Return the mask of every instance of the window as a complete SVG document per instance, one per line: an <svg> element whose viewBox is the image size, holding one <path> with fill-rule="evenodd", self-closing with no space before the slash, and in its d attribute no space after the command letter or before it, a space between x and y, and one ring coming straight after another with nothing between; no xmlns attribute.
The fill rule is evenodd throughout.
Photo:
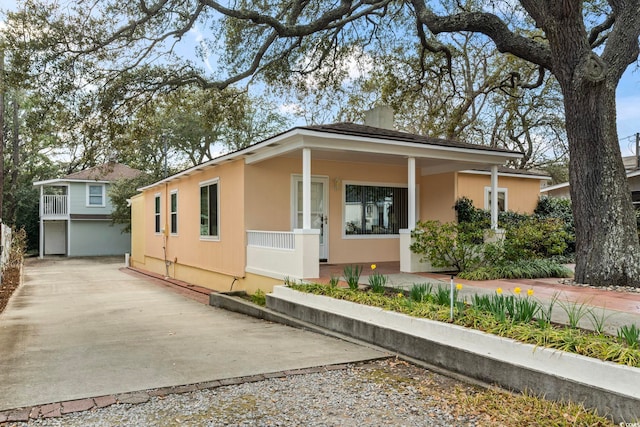
<svg viewBox="0 0 640 427"><path fill-rule="evenodd" d="M87 206L98 207L105 207L105 184L87 184L87 203L86 201Z"/></svg>
<svg viewBox="0 0 640 427"><path fill-rule="evenodd" d="M498 199L498 212L503 212L507 211L508 207L507 188L497 188L498 195L497 193ZM486 210L491 210L491 187L485 187L485 201L484 205Z"/></svg>
<svg viewBox="0 0 640 427"><path fill-rule="evenodd" d="M219 184L217 178L216 180L202 183L200 185L200 236L217 238L219 234Z"/></svg>
<svg viewBox="0 0 640 427"><path fill-rule="evenodd" d="M177 222L178 216L177 212L178 206L178 197L177 190L173 190L170 195L170 230L171 234L178 234L178 226Z"/></svg>
<svg viewBox="0 0 640 427"><path fill-rule="evenodd" d="M390 235L399 234L399 230L408 227L408 192L407 188L387 186L373 186L345 184L344 231L345 235Z"/></svg>
<svg viewBox="0 0 640 427"><path fill-rule="evenodd" d="M156 193L155 198L154 214L155 220L155 233L160 233L161 231L161 214L160 205L161 207L160 199L160 195Z"/></svg>

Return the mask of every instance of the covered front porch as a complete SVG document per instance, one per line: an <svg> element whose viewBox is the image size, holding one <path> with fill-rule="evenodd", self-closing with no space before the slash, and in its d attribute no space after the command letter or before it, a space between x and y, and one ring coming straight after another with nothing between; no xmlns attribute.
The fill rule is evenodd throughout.
<svg viewBox="0 0 640 427"><path fill-rule="evenodd" d="M322 277L321 269L333 264L376 262L379 266L388 263L404 273L433 271L432 267L410 251L411 234L419 220L440 219L434 211L448 209L447 215L453 216L455 172L476 168L490 169L491 223L496 230L498 219L498 167L519 154L501 150L479 149L460 143L437 145L422 141L400 141L382 136L343 135L299 131L289 137L297 142L273 140L269 148L245 157L248 179L268 175L282 184L277 186L271 180L269 189L259 184L252 188L253 197L246 197L251 204L253 199L263 200L265 194L284 202L272 210L279 213L270 220L265 215L255 219L249 214L246 233L246 271L273 278L298 280ZM442 177L448 178L446 194L437 186ZM290 211L290 222L283 221L286 210ZM246 211L253 212L254 208L249 204ZM263 206L256 202L255 211ZM280 224L272 229L268 224Z"/></svg>

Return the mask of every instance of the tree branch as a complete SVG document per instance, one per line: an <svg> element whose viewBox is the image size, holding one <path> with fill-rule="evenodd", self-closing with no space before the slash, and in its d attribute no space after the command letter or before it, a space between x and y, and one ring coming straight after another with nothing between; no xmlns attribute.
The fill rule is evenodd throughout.
<svg viewBox="0 0 640 427"><path fill-rule="evenodd" d="M552 70L553 66L550 49L544 44L519 35L511 31L505 23L495 15L482 12L466 12L444 16L439 16L427 8L424 0L411 0L419 20L433 33L469 31L484 34L491 38L500 52L507 52L525 60L532 62L547 69Z"/></svg>

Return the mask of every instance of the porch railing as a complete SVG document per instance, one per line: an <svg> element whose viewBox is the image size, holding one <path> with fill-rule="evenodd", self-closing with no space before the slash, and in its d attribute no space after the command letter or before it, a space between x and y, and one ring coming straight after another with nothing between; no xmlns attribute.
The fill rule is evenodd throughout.
<svg viewBox="0 0 640 427"><path fill-rule="evenodd" d="M295 236L293 232L275 231L265 231L247 230L247 244L250 246L254 246L266 248L285 250L295 250Z"/></svg>
<svg viewBox="0 0 640 427"><path fill-rule="evenodd" d="M246 264L245 268L247 272L281 280L288 278L294 279L315 278L319 277L319 230L296 230L292 232L286 231L267 231L247 230Z"/></svg>
<svg viewBox="0 0 640 427"><path fill-rule="evenodd" d="M42 215L68 215L68 195L42 195Z"/></svg>

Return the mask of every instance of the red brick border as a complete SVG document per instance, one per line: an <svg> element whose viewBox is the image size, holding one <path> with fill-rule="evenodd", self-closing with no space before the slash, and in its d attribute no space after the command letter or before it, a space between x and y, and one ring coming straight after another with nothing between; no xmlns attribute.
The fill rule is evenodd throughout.
<svg viewBox="0 0 640 427"><path fill-rule="evenodd" d="M171 387L165 387L135 392L110 395L52 403L30 407L0 411L0 426L12 422L25 422L31 419L59 417L74 412L80 412L107 407L116 404L135 404L147 402L152 397L184 393L208 389L213 389L221 387L261 381L273 378L284 378L290 376L349 369L350 364L337 364L318 367L304 368L240 377L217 380Z"/></svg>

